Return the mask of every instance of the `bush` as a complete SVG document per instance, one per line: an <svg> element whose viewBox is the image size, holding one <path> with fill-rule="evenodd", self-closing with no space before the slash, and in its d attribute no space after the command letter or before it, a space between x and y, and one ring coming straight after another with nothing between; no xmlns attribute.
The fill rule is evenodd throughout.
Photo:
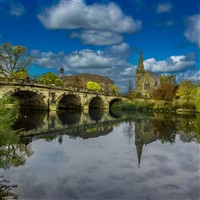
<svg viewBox="0 0 200 200"><path fill-rule="evenodd" d="M200 114L200 87L197 88L196 99L195 104L197 112L199 112Z"/></svg>
<svg viewBox="0 0 200 200"><path fill-rule="evenodd" d="M87 89L89 90L96 91L100 91L101 87L97 82L95 82L89 81L87 84Z"/></svg>

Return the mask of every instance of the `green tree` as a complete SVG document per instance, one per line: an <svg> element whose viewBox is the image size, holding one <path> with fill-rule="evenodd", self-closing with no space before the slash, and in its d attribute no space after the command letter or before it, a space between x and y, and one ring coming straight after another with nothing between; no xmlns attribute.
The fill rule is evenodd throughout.
<svg viewBox="0 0 200 200"><path fill-rule="evenodd" d="M182 81L177 91L176 96L182 99L185 99L187 102L187 106L188 104L191 99L195 99L196 95L196 85L192 83L192 82L188 80L183 80L185 81Z"/></svg>
<svg viewBox="0 0 200 200"><path fill-rule="evenodd" d="M9 43L5 43L1 45L0 46L0 75L1 73L3 77L9 78L13 78L13 75L15 72L22 71L27 68L27 67L30 63L32 60L33 59L29 56L27 56L27 51L26 47L18 45L17 46L13 46L13 45Z"/></svg>
<svg viewBox="0 0 200 200"><path fill-rule="evenodd" d="M197 88L196 99L196 106L197 112L199 112L200 114L200 87Z"/></svg>
<svg viewBox="0 0 200 200"><path fill-rule="evenodd" d="M51 72L47 72L49 73L44 74L39 77L39 83L49 85L55 84L53 85L59 86L63 85L63 83L61 79L53 73Z"/></svg>
<svg viewBox="0 0 200 200"><path fill-rule="evenodd" d="M160 77L160 85L154 92L154 99L159 100L165 100L172 101L174 98L176 94L176 91L178 87L176 84L176 79L175 75L163 75L161 76Z"/></svg>
<svg viewBox="0 0 200 200"><path fill-rule="evenodd" d="M25 79L29 77L28 73L26 69L22 69L19 71L13 72L11 76L16 79Z"/></svg>
<svg viewBox="0 0 200 200"><path fill-rule="evenodd" d="M117 88L117 86L113 84L111 87L111 91L114 93L120 93L120 90L118 86Z"/></svg>
<svg viewBox="0 0 200 200"><path fill-rule="evenodd" d="M97 82L88 81L90 82L87 82L87 86L86 86L88 90L96 91L100 91L101 89L100 83L99 85Z"/></svg>

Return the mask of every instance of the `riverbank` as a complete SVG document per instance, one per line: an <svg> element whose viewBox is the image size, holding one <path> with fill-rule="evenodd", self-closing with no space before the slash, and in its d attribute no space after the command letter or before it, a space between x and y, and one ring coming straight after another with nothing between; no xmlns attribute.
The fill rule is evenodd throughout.
<svg viewBox="0 0 200 200"><path fill-rule="evenodd" d="M187 114L195 114L197 113L197 109L195 105L195 101L193 101L187 102L182 100L166 101L159 100L145 99L134 99L134 100L113 105L111 109L124 110L129 110L145 112L153 112L168 113Z"/></svg>

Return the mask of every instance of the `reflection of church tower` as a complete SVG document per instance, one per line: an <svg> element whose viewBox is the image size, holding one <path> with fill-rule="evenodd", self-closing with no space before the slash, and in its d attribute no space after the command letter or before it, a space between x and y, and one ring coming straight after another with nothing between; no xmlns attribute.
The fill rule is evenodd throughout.
<svg viewBox="0 0 200 200"><path fill-rule="evenodd" d="M142 51L140 51L140 54L138 62L138 66L136 72L136 93L140 93L142 88L141 81L145 72L143 61Z"/></svg>
<svg viewBox="0 0 200 200"><path fill-rule="evenodd" d="M142 155L143 145L144 145L143 140L140 136L140 133L136 133L135 131L135 142L137 153L138 163L138 167L140 167L141 159Z"/></svg>
<svg viewBox="0 0 200 200"><path fill-rule="evenodd" d="M143 129L142 124L143 126L142 122L144 121L139 121L137 122L136 120L135 125L135 144L137 153L138 163L138 167L140 167L141 160L143 147L144 145L143 135L143 131L142 131Z"/></svg>
<svg viewBox="0 0 200 200"><path fill-rule="evenodd" d="M58 141L60 145L62 144L63 140L63 135L59 135L58 137Z"/></svg>

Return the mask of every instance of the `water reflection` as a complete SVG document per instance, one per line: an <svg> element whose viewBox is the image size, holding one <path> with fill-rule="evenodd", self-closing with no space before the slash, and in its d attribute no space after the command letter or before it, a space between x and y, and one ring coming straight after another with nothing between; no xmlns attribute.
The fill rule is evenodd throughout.
<svg viewBox="0 0 200 200"><path fill-rule="evenodd" d="M14 199L18 199L18 195L15 193L13 189L17 187L17 185L15 184L11 184L10 181L6 180L4 176L2 176L4 175L0 176L0 199L4 200L5 199L11 198Z"/></svg>
<svg viewBox="0 0 200 200"><path fill-rule="evenodd" d="M126 199L132 199L132 189L128 190L129 186L126 184L135 185L145 183L150 179L162 178L174 176L176 170L169 168L164 168L160 161L167 165L170 159L167 155L170 148L163 152L159 145L165 144L173 146L180 145L180 141L184 143L194 142L194 144L200 142L200 116L191 117L179 116L167 116L155 114L127 113L115 112L110 115L109 111L105 110L99 111L92 111L88 113L69 111L49 112L42 112L22 113L13 128L20 129L20 134L4 135L0 141L0 168L7 172L11 173L10 168L16 169L15 173L24 174L16 170L24 165L28 160L32 160L33 164L29 161L30 169L37 173L34 179L38 181L38 185L48 188L49 179L46 180L43 175L44 171L51 173L52 169L57 170L55 185L54 191L49 191L49 195L41 191L40 198L45 199L53 198L51 195L58 195L54 199L64 198L68 195L69 199L81 199L75 190L80 191L85 199L116 199L119 197ZM197 172L196 166L194 160L191 161L192 167L188 159L192 156L188 154L187 161L182 162L185 158L182 152L179 152L184 159L178 158L174 163L181 163L182 168L177 170L184 170L193 169L189 171ZM121 135L126 138L135 151L135 159L137 163L137 167L130 165L133 152L127 152L128 147L122 145L122 140ZM32 188L27 189L25 199L29 199L36 198L35 194L40 193ZM148 191L147 196L141 196L143 188L138 195L139 189L133 191L139 199L144 199L148 196L155 195L152 191ZM20 186L22 181L26 185L30 184L31 173L16 183ZM5 182L0 182L0 194L5 194ZM151 149L148 153L149 158L143 149L154 145L156 150ZM105 193L99 190L99 186L105 189L104 182L109 190ZM145 164L152 160L158 160L152 166ZM12 184L10 184L10 197L12 193L17 196L13 190ZM161 167L156 170L151 170L154 165ZM121 171L114 175L113 174L119 167ZM162 186L163 188L172 190L168 183L168 187ZM136 168L140 170L140 174L136 174ZM198 192L194 192L195 199L198 196ZM100 184L101 176L105 179ZM162 199L161 193L157 199ZM92 195L91 190L97 192ZM43 190L42 187L34 187ZM119 196L113 195L112 191ZM34 151L37 156L34 158ZM194 183L198 182L198 176L197 179ZM62 187L65 193L61 191ZM38 154L41 151L45 152ZM76 180L76 187L74 186ZM96 177L94 181L93 177Z"/></svg>

